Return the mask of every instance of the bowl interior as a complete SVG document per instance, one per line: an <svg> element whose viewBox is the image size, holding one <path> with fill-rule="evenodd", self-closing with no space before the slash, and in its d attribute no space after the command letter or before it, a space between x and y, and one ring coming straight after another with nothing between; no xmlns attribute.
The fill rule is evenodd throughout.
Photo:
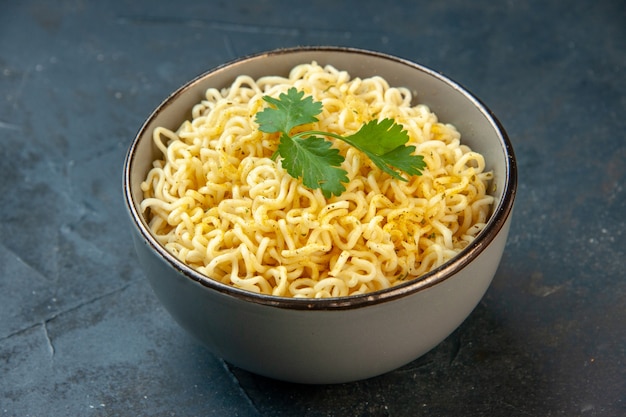
<svg viewBox="0 0 626 417"><path fill-rule="evenodd" d="M177 129L184 120L191 117L191 107L202 99L207 88L222 88L230 85L238 75L246 74L256 78L267 75L287 75L295 65L315 61L321 65L329 64L341 70L346 70L353 77L383 76L391 86L402 86L412 89L415 101L429 106L438 116L441 122L454 124L462 134L462 142L484 155L488 169L495 171L490 192L496 199L491 217L487 226L470 247L464 249L465 258L460 254L443 266L412 283L400 285L416 289L430 275L432 280L443 279L455 271L445 269L456 262L465 264L493 239L508 217L512 208L516 185L516 171L513 150L504 130L487 107L464 88L435 71L402 59L375 52L345 48L310 47L278 50L246 57L218 67L197 77L173 93L148 117L131 146L125 166L125 192L131 215L144 237L154 245L159 246L151 237L139 205L143 197L140 187L154 159L161 156L152 140L152 130L159 125L173 130ZM181 271L187 269L180 264ZM164 256L169 256L162 250Z"/></svg>

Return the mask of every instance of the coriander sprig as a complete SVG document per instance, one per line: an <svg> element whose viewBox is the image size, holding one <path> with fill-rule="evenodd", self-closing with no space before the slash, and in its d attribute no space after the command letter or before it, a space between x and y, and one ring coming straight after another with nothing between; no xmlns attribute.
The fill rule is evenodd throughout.
<svg viewBox="0 0 626 417"><path fill-rule="evenodd" d="M345 142L359 150L369 157L377 167L397 179L407 181L397 170L410 175L421 175L425 165L422 155L414 155L416 147L404 145L409 141L408 133L398 124L391 119L386 118L380 121L374 120L364 124L355 134L344 136L333 133L314 130L303 131L290 135L293 128L318 121L316 116L322 112L322 103L313 101L311 96L304 97L304 93L292 87L286 93L281 93L278 99L268 96L262 98L272 106L257 113L255 121L259 124L259 129L266 133L280 133L280 142L273 158L281 157L283 166L292 177L302 179L304 185L312 189L320 188L326 198L340 194L346 189L342 183L348 182L347 172L340 167L345 159L324 137L334 138Z"/></svg>

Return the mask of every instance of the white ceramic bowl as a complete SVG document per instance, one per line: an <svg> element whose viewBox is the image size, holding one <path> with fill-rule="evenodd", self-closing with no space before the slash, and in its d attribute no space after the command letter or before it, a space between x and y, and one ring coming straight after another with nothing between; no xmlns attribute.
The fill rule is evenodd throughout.
<svg viewBox="0 0 626 417"><path fill-rule="evenodd" d="M476 306L491 283L501 258L508 232L516 190L516 164L512 147L504 130L488 108L461 86L438 73L415 63L376 52L336 47L306 47L278 50L242 58L211 70L190 81L172 94L147 118L130 147L124 167L124 193L132 224L133 235L139 260L158 298L179 324L206 344L212 352L235 366L276 379L304 383L335 383L353 381L385 373L410 362L432 349L458 327ZM495 206L487 226L473 242L451 261L420 278L383 291L357 296L316 300L284 298L250 293L217 282L184 265L164 249L153 237L139 208L142 197L140 186L158 153L151 139L151 132L157 126L165 126L174 130L189 116L191 107L202 98L207 87L227 87L237 75L248 74L255 78L266 75L286 74L295 65L313 61L332 65L360 78L380 74L393 86L406 86L418 92L419 101L430 106L442 122L452 123L461 131L463 142L485 155L488 169L494 170Z"/></svg>

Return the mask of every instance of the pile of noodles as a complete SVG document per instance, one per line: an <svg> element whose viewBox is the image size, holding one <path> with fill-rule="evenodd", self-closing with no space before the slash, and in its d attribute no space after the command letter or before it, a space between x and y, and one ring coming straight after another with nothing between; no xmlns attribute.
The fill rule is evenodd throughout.
<svg viewBox="0 0 626 417"><path fill-rule="evenodd" d="M160 127L154 130L153 140L163 155L163 160L156 160L142 185L144 197L140 207L146 214L152 233L163 246L182 261L211 278L241 289L278 296L315 298L348 296L384 289L417 277L441 265L467 246L485 226L494 199L486 192L492 173L485 170L485 158L460 142L460 135L454 126L438 122L437 116L425 105L412 105L412 94L408 89L392 87L381 77L351 79L350 75L331 66L322 67L314 63L295 66L287 77L269 76L256 80L240 75L229 88L207 90L205 99L193 107L192 120L184 122L176 132ZM324 104L318 122L304 127L348 136L372 119L391 118L404 127L417 154L423 156L427 166L421 176L412 176L405 182L394 179L380 170L362 153L340 141L333 142L345 158L342 168L348 172L349 181L343 194L326 199L320 190L308 189L282 169L280 159L270 159L278 144L278 135L260 132L254 116L267 105L262 95L276 97L294 87Z"/></svg>

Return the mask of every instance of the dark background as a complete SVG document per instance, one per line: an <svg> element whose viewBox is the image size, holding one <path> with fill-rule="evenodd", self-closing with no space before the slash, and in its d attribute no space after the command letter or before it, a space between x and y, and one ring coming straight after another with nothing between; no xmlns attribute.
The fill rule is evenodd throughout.
<svg viewBox="0 0 626 417"><path fill-rule="evenodd" d="M587 1L311 1L65 1L2 1L0 8L0 416L600 416L626 416L626 286L625 259L626 168L626 4L623 0ZM135 259L121 190L123 158L143 119L173 90L195 75L242 55L294 45L335 45L360 47L397 55L439 70L471 90L494 111L508 131L516 151L520 170L518 197L508 245L493 284L478 307L458 330L425 356L389 374L356 383L326 386L293 385L258 377L224 363L181 330L157 302Z"/></svg>

